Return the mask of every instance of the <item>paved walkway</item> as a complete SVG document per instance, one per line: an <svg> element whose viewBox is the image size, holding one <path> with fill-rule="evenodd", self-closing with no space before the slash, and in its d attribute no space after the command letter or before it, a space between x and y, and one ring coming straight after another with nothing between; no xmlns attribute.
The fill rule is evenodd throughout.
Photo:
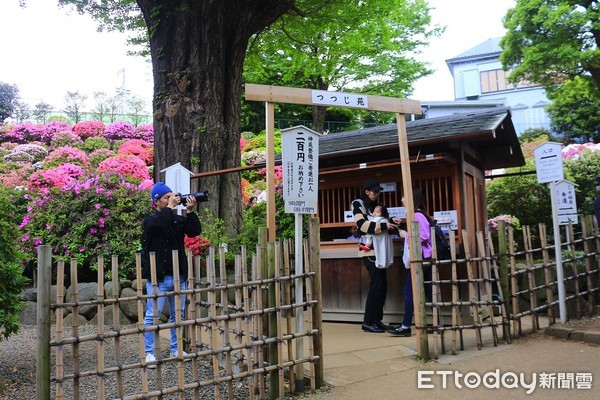
<svg viewBox="0 0 600 400"><path fill-rule="evenodd" d="M408 338L362 332L360 324L328 323L323 324L324 340L324 358L325 380L333 387L310 396L315 399L366 399L370 400L387 399L526 399L564 400L565 399L600 399L600 346L598 341L590 343L600 338L600 331L572 335L571 328L552 328L547 332L560 337L552 336L541 331L532 333L524 320L523 331L528 333L509 344L493 345L491 327L483 330L483 347L478 351L473 330L464 330L464 348L455 355L450 355L451 335L447 334L446 343L447 354L440 354L438 359L423 363L417 359L415 336ZM525 384L516 383L514 388L503 387L512 385L513 374L523 374ZM469 373L475 387L469 389L463 378ZM489 388L476 381L486 376ZM553 388L543 388L539 385L546 379ZM434 354L434 342L430 339L430 354ZM558 388L570 384L573 388ZM444 388L443 376L448 379ZM567 374L559 381L559 374ZM529 389L532 379L537 380ZM419 386L419 372L422 376ZM432 385L424 389L423 385Z"/></svg>

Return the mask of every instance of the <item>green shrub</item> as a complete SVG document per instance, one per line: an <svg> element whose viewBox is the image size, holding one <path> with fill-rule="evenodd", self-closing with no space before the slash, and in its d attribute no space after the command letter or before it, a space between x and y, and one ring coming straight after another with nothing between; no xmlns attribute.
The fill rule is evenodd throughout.
<svg viewBox="0 0 600 400"><path fill-rule="evenodd" d="M564 161L564 166L566 179L577 185L575 188L578 213L586 215L593 215L594 211L594 201L598 194L595 187L595 178L600 175L600 151L585 151L578 159L569 158Z"/></svg>
<svg viewBox="0 0 600 400"><path fill-rule="evenodd" d="M18 219L22 212L19 208L19 203L14 202L13 195L11 191L5 189L0 186L0 300L0 340L7 338L11 335L17 333L19 329L19 315L25 304L21 301L21 293L25 288L27 280L23 273L23 268L20 263L22 259L21 254L18 250L17 246L18 230Z"/></svg>
<svg viewBox="0 0 600 400"><path fill-rule="evenodd" d="M110 144L106 138L102 137L89 137L84 141L83 148L88 154L98 149L110 149Z"/></svg>

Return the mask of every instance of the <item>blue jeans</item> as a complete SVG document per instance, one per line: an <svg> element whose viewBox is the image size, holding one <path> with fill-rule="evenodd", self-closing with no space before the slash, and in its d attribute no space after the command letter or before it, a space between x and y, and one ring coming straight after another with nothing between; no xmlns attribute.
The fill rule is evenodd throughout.
<svg viewBox="0 0 600 400"><path fill-rule="evenodd" d="M175 323L175 296L157 297L158 314L159 318L162 310L167 299L169 303L169 323ZM175 291L173 276L167 274L162 281L158 283L157 292L160 293ZM154 299L150 297L147 301L144 322L145 327L154 325ZM155 332L144 332L145 346L145 352L154 354ZM176 328L170 328L170 352L177 352L177 341ZM147 294L153 294L153 288L151 282L147 282L146 287ZM185 300L185 295L181 295L182 318L184 316ZM185 280L180 280L180 289L185 291L186 287Z"/></svg>
<svg viewBox="0 0 600 400"><path fill-rule="evenodd" d="M407 269L407 273L408 272L404 287L404 296L405 306L404 315L402 323L402 326L410 328L411 326L414 313L414 306L412 286L412 278L411 271ZM431 281L432 277L432 273L431 266L423 266L423 281ZM424 284L425 295L427 299L431 302L432 294L432 286L431 282Z"/></svg>

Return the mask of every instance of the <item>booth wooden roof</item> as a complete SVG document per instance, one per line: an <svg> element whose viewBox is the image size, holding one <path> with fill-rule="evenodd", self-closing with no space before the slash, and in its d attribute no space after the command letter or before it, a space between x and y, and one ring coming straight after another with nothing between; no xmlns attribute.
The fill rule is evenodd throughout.
<svg viewBox="0 0 600 400"><path fill-rule="evenodd" d="M510 109L502 107L435 118L407 121L406 125L409 148L427 146L444 145L456 148L456 144L466 144L477 152L482 168L490 169L523 166L525 162L511 117ZM319 139L319 148L320 158L326 158L344 156L354 153L362 153L383 150L398 146L398 134L396 124L375 127L337 133L323 136Z"/></svg>

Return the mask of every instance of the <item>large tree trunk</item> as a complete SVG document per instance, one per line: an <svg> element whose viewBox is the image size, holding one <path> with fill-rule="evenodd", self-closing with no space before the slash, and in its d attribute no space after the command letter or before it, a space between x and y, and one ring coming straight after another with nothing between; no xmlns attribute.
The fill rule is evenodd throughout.
<svg viewBox="0 0 600 400"><path fill-rule="evenodd" d="M324 125L326 114L327 107L319 106L311 106L312 111L313 123L313 130L320 133L324 133ZM321 76L317 80L316 89L319 90L325 90L325 91L329 89L329 84L325 83Z"/></svg>
<svg viewBox="0 0 600 400"><path fill-rule="evenodd" d="M240 167L240 117L243 63L249 38L268 25L293 6L294 1L266 0L183 0L177 1L137 0L148 27L154 79L154 143L155 181L162 178L161 170L178 162L195 173ZM207 205L213 214L224 220L228 235L233 238L238 232L243 218L240 173L228 173L192 181L194 189L205 189L209 191L209 202L199 204L202 209Z"/></svg>

